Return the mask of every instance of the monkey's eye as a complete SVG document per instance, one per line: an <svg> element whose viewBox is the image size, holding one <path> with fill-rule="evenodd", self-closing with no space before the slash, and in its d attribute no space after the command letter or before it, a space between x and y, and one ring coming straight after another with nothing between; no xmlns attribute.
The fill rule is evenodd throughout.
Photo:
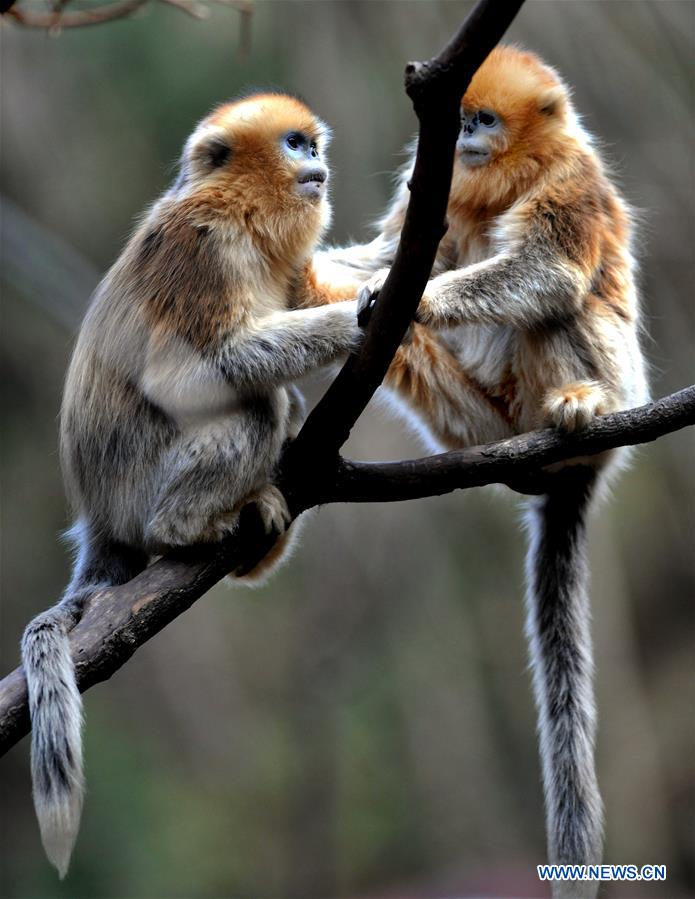
<svg viewBox="0 0 695 899"><path fill-rule="evenodd" d="M294 133L287 136L286 143L291 149L295 150L299 149L300 145L304 142L302 136Z"/></svg>
<svg viewBox="0 0 695 899"><path fill-rule="evenodd" d="M317 159L319 155L317 146L316 142L312 141L310 145L310 152L312 157Z"/></svg>
<svg viewBox="0 0 695 899"><path fill-rule="evenodd" d="M481 111L478 115L478 119L481 124L487 127L491 127L495 125L497 120L495 115L487 111Z"/></svg>

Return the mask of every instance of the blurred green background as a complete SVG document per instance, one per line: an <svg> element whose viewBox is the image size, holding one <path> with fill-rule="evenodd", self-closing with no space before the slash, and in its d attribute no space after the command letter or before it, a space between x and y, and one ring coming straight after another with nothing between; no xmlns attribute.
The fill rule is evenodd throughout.
<svg viewBox="0 0 695 899"><path fill-rule="evenodd" d="M69 878L60 884L43 857L31 804L26 739L0 763L2 896L160 899L167 897L547 896L534 876L544 843L534 718L522 631L522 541L518 499L490 488L406 504L328 507L310 518L300 550L270 585L256 593L218 587L145 647L111 681L86 694L88 800ZM334 241L363 238L389 197L389 178L415 125L402 85L404 62L435 53L471 6L461 2L256 2L249 59L238 59L239 14L219 7L203 23L154 2L132 19L51 36L2 24L2 55L2 640L2 672L17 665L19 636L29 617L56 601L68 577L69 560L58 534L67 523L57 456L56 422L64 373L79 320L98 278L118 254L136 216L167 185L184 138L207 109L246 86L276 85L300 93L333 127ZM668 883L606 886L604 897L682 897L695 895L693 776L695 674L693 436L685 431L642 448L593 523L593 591L600 726L598 765L607 813L607 859L612 862L668 864ZM630 201L638 208L647 348L655 397L693 382L694 92L695 3L691 2L531 2L522 11L508 36L539 52L567 76L588 127L600 136ZM402 425L373 403L347 448L354 457L397 458L421 453Z"/></svg>

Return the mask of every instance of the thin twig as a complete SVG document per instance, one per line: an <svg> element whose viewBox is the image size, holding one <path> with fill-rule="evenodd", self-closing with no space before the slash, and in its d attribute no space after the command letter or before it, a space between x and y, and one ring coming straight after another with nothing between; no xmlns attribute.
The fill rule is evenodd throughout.
<svg viewBox="0 0 695 899"><path fill-rule="evenodd" d="M201 20L205 19L209 17L209 9L195 0L161 0L159 1L171 6L187 14L196 19Z"/></svg>
<svg viewBox="0 0 695 899"><path fill-rule="evenodd" d="M19 24L25 27L42 29L54 31L69 28L100 24L130 16L146 4L149 0L119 0L107 5L101 5L92 10L87 9L71 12L56 11L44 12L29 11L12 6L4 15L13 19Z"/></svg>
<svg viewBox="0 0 695 899"><path fill-rule="evenodd" d="M48 30L54 33L66 29L101 24L129 17L147 4L150 0L118 0L102 3L92 9L83 9L72 11L65 10L71 0L53 0L50 9L45 11L30 9L12 0L0 0L0 12L24 27ZM206 0L235 8L240 14L240 53L248 53L250 46L250 23L253 10L251 0ZM158 2L171 6L199 20L209 17L209 8L200 0L158 0Z"/></svg>

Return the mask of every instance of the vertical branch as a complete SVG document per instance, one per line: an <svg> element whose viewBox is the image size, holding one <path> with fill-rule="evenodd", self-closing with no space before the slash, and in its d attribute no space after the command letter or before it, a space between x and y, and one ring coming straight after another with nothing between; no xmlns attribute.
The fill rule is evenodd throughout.
<svg viewBox="0 0 695 899"><path fill-rule="evenodd" d="M411 194L394 263L379 296L361 350L350 358L308 418L297 439L286 454L284 470L291 471L293 467L314 466L319 456L330 459L335 456L386 374L393 357L413 318L431 272L439 243L446 230L445 218L452 176L455 146L460 127L460 100L477 69L501 38L524 0L479 0L457 33L437 57L423 63L409 63L405 72L405 86L419 120L419 137L414 171L410 184Z"/></svg>

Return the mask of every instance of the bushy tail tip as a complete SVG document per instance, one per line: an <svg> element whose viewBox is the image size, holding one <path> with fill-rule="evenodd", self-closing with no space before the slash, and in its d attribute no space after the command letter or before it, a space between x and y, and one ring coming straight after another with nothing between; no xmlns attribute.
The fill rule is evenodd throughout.
<svg viewBox="0 0 695 899"><path fill-rule="evenodd" d="M67 633L72 616L58 606L40 615L27 626L22 643L22 655L28 687L30 716L32 724L31 763L34 803L45 851L62 879L66 873L79 828L84 789L82 754L82 703L76 682Z"/></svg>
<svg viewBox="0 0 695 899"><path fill-rule="evenodd" d="M34 801L44 849L49 860L56 868L61 880L66 876L79 829L82 806L83 792L81 788L71 790L60 797L52 798L34 793Z"/></svg>

